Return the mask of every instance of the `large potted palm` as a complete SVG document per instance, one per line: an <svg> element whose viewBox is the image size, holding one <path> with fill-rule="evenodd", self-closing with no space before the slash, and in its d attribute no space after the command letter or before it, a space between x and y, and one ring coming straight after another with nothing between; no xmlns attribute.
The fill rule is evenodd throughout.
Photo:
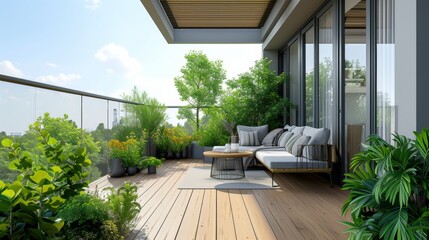
<svg viewBox="0 0 429 240"><path fill-rule="evenodd" d="M428 208L429 186L429 129L425 129L420 133L414 132L416 140L411 140L404 136L394 134L394 144L392 145L377 136L370 136L364 150L353 157L351 164L352 172L346 174L343 189L349 191L349 196L342 209L344 215L350 210L352 222L344 222L348 227L349 239L427 239L429 231L429 212Z"/></svg>

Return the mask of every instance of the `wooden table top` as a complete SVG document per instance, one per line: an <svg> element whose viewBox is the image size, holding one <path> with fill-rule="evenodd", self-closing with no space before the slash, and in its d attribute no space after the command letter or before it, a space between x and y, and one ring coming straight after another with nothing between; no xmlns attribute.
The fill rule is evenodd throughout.
<svg viewBox="0 0 429 240"><path fill-rule="evenodd" d="M203 154L207 157L222 158L236 158L249 157L253 155L253 152L249 151L231 152L210 151L209 151L205 151Z"/></svg>

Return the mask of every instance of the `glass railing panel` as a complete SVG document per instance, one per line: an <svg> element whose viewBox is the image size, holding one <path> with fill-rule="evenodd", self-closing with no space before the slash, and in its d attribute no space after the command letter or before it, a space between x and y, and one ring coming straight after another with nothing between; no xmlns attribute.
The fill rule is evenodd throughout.
<svg viewBox="0 0 429 240"><path fill-rule="evenodd" d="M98 127L107 128L108 114L108 104L107 100L93 98L91 97L83 97L82 100L83 104L82 113L83 114L82 119L83 120L82 124L82 128L87 132L91 132L97 129Z"/></svg>
<svg viewBox="0 0 429 240"><path fill-rule="evenodd" d="M24 135L30 124L34 122L35 118L35 88L26 86L20 85L4 82L0 82L0 107L1 111L0 124L0 132L4 132L3 136L4 135L11 136L20 136Z"/></svg>
<svg viewBox="0 0 429 240"><path fill-rule="evenodd" d="M70 120L71 120L75 123L77 127L81 127L81 96L76 95L72 94L36 88L35 103L35 110L36 118L44 116L45 113L49 113L50 117L62 117L66 114Z"/></svg>

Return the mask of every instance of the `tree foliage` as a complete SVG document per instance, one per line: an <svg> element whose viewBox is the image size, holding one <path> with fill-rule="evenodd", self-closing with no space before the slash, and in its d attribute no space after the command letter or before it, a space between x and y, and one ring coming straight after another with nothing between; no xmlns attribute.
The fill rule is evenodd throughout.
<svg viewBox="0 0 429 240"><path fill-rule="evenodd" d="M166 111L166 107L162 104L155 98L151 98L145 91L139 91L135 86L130 95L125 95L123 99L134 102L140 103L143 105L138 105L126 104L125 107L126 110L130 115L126 117L124 124L133 128L130 130L140 129L140 131L134 131L139 139L141 136L139 135L142 129L146 130L151 137L155 130L164 123L167 119ZM129 133L125 134L129 136Z"/></svg>
<svg viewBox="0 0 429 240"><path fill-rule="evenodd" d="M183 108L179 109L179 119L186 119L194 125L194 130L198 131L200 128L200 118L201 120L200 112L202 107L215 105L217 102L222 88L222 84L226 77L226 73L222 66L222 61L210 61L206 55L198 51L192 51L185 55L186 63L181 69L181 76L179 76L174 79L175 85L182 101L186 101L190 108ZM195 112L191 110L195 108Z"/></svg>
<svg viewBox="0 0 429 240"><path fill-rule="evenodd" d="M267 124L272 128L278 127L283 125L283 119L285 112L291 105L288 99L284 98L279 95L279 89L287 80L285 73L278 75L270 69L271 61L265 58L255 62L254 66L250 68L248 72L241 74L238 78L227 81L227 89L221 100L221 107L224 114L225 120L231 124L254 125L260 125Z"/></svg>
<svg viewBox="0 0 429 240"><path fill-rule="evenodd" d="M371 136L364 151L357 154L352 160L351 167L353 171L346 174L343 189L351 192L343 207L343 214L350 210L353 222L344 222L348 227L349 239L427 239L429 230L429 211L428 207L429 185L429 129L423 129L421 133L415 132L416 140L411 140L403 136L393 134L395 145L391 145L384 140L377 136Z"/></svg>
<svg viewBox="0 0 429 240"><path fill-rule="evenodd" d="M95 141L91 134L77 127L77 125L71 120L70 120L66 114L62 117L51 117L49 113L46 113L42 116L37 118L35 124L29 126L29 128L23 136L13 138L16 142L20 144L21 148L33 154L34 158L33 160L35 165L49 165L47 158L42 154L42 150L38 146L39 142L38 138L39 134L37 128L34 126L40 126L45 131L49 132L50 136L63 142L65 146L63 146L66 151L72 151L82 147L86 149L86 153L93 163L88 169L91 174L87 177L91 180L94 180L100 177L100 172L96 166L102 164L103 158L99 156L100 147L100 143ZM7 156L3 153L0 160L0 170L4 170L8 175L0 177L3 179L14 179L17 173L7 170Z"/></svg>

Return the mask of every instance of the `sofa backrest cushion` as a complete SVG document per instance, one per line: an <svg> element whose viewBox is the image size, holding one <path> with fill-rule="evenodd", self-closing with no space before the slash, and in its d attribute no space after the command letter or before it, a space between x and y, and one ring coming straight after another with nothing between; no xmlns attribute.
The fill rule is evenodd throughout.
<svg viewBox="0 0 429 240"><path fill-rule="evenodd" d="M285 147L285 146L288 141L293 135L293 133L291 132L284 132L280 138L278 144L279 147Z"/></svg>
<svg viewBox="0 0 429 240"><path fill-rule="evenodd" d="M296 127L291 130L292 133L297 134L303 134L303 132L305 128L305 126L303 127Z"/></svg>
<svg viewBox="0 0 429 240"><path fill-rule="evenodd" d="M258 126L251 126L237 125L237 131L238 133L241 131L249 132L256 131L258 132L258 138L260 144L262 141L268 133L268 125Z"/></svg>
<svg viewBox="0 0 429 240"><path fill-rule="evenodd" d="M278 139L279 139L284 130L281 128L276 128L268 133L262 141L262 145L267 146L277 146ZM277 137L277 142L275 142L275 141ZM278 135L280 136L277 136Z"/></svg>
<svg viewBox="0 0 429 240"><path fill-rule="evenodd" d="M258 139L258 132L256 131L246 132L248 131L239 131L239 145L244 146L257 146L261 145Z"/></svg>
<svg viewBox="0 0 429 240"><path fill-rule="evenodd" d="M323 145L328 144L329 139L330 135L330 130L327 128L315 128L307 126L306 126L303 132L303 135L311 137L308 143L310 145Z"/></svg>
<svg viewBox="0 0 429 240"><path fill-rule="evenodd" d="M301 157L302 155L303 145L309 144L308 143L311 137L303 135L300 137L294 142L291 153L295 156L297 157Z"/></svg>
<svg viewBox="0 0 429 240"><path fill-rule="evenodd" d="M298 138L302 136L302 134L293 134L293 135L287 142L285 146L287 152L291 153L292 151L293 146L295 142Z"/></svg>
<svg viewBox="0 0 429 240"><path fill-rule="evenodd" d="M290 131L289 132L293 130L293 128L297 127L294 125L291 126L287 124L284 128L286 131Z"/></svg>

